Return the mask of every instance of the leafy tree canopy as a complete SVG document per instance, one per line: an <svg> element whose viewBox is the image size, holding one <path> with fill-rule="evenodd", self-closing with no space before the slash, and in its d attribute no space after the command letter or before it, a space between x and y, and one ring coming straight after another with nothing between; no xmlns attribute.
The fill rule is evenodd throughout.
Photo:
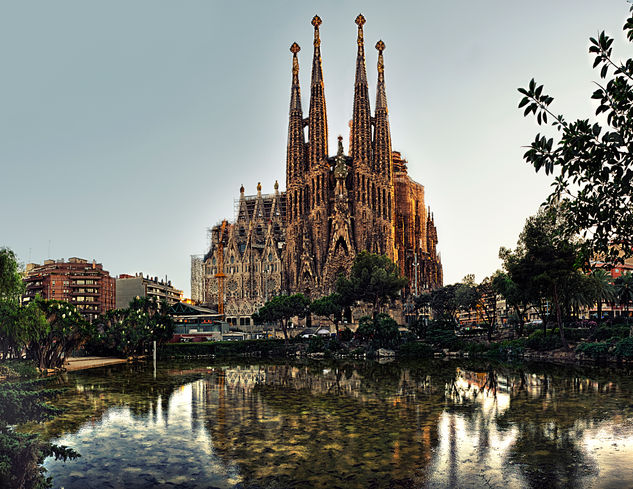
<svg viewBox="0 0 633 489"><path fill-rule="evenodd" d="M23 290L23 283L19 273L19 265L15 253L8 248L0 248L0 300L5 301L17 301Z"/></svg>
<svg viewBox="0 0 633 489"><path fill-rule="evenodd" d="M524 108L524 115L533 114L539 125L549 124L560 133L556 139L538 133L523 158L538 171L542 169L548 174L556 174L548 203L558 203L564 218L565 232L570 236L577 234L587 238L582 247L585 265L598 252L614 263L633 253L633 112L633 59L618 61L613 54L613 39L603 31L595 38L590 38L589 52L594 58L593 67L599 70L600 81L592 97L598 104L595 116L601 116L600 122L587 119L569 122L561 115L555 115L550 106L554 99L543 91L543 86L532 80L526 88L518 88L523 97L518 106ZM633 42L633 15L627 19L624 28L628 41Z"/></svg>
<svg viewBox="0 0 633 489"><path fill-rule="evenodd" d="M407 279L401 276L397 265L386 256L363 251L355 257L349 278L340 277L336 285L336 290L343 298L348 297L356 301L365 301L373 305L374 315L376 315L381 305L388 301L396 298L402 289L408 283Z"/></svg>

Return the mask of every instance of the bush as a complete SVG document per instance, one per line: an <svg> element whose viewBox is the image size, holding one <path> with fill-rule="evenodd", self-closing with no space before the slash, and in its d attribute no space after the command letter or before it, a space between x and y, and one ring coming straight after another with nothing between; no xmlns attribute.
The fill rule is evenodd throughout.
<svg viewBox="0 0 633 489"><path fill-rule="evenodd" d="M431 344L441 349L458 350L460 349L461 343L454 330L455 325L448 321L438 320L440 321L431 321L427 327L426 336L426 341Z"/></svg>
<svg viewBox="0 0 633 489"><path fill-rule="evenodd" d="M432 346L426 343L422 342L415 341L411 341L403 344L399 347L398 352L398 356L410 358L422 359L425 358L432 358L434 352Z"/></svg>
<svg viewBox="0 0 633 489"><path fill-rule="evenodd" d="M599 341L604 341L611 338L628 338L630 329L628 326L614 325L601 325L597 330L594 336L595 339Z"/></svg>
<svg viewBox="0 0 633 489"><path fill-rule="evenodd" d="M539 351L547 351L557 349L562 347L562 342L559 335L558 329L555 329L546 336L544 335L542 330L534 331L528 338L525 345L528 348Z"/></svg>
<svg viewBox="0 0 633 489"><path fill-rule="evenodd" d="M486 351L486 356L494 358L507 359L523 355L526 347L527 340L524 338L518 338L520 339L508 340L491 344ZM485 344L480 346L486 346Z"/></svg>
<svg viewBox="0 0 633 489"><path fill-rule="evenodd" d="M632 359L633 357L633 338L625 338L621 340L616 344L614 352L619 358Z"/></svg>
<svg viewBox="0 0 633 489"><path fill-rule="evenodd" d="M612 345L607 342L593 342L591 343L583 343L579 344L576 348L576 352L584 354L594 359L603 358L607 356Z"/></svg>
<svg viewBox="0 0 633 489"><path fill-rule="evenodd" d="M581 327L575 327L571 328L564 328L565 336L567 340L574 341L578 341L583 340L587 338L591 335L591 330L587 328Z"/></svg>
<svg viewBox="0 0 633 489"><path fill-rule="evenodd" d="M221 342L170 343L164 344L158 349L158 355L162 358L184 358L198 356L233 356L256 353L263 356L283 355L285 352L284 340L278 339L263 339L261 340L227 341Z"/></svg>
<svg viewBox="0 0 633 489"><path fill-rule="evenodd" d="M325 348L325 342L323 338L318 336L314 336L309 339L307 350L308 353L324 352Z"/></svg>
<svg viewBox="0 0 633 489"><path fill-rule="evenodd" d="M400 342L400 335L396 321L386 314L380 314L374 319L368 316L364 317L359 320L359 326L356 332L356 337L362 341L369 342L373 349L386 348L395 349Z"/></svg>
<svg viewBox="0 0 633 489"><path fill-rule="evenodd" d="M44 402L46 399L55 394L54 390L36 389L36 381L15 383L7 382L0 384L0 485L3 489L42 488L50 487L50 481L44 477L44 470L41 464L47 456L53 456L57 459L75 458L79 456L74 450L61 446L57 446L40 440L37 435L29 435L15 432L10 426L29 421L42 421L59 412Z"/></svg>
<svg viewBox="0 0 633 489"><path fill-rule="evenodd" d="M37 370L31 361L25 360L9 360L0 365L0 376L9 379L27 379L36 377L38 374Z"/></svg>
<svg viewBox="0 0 633 489"><path fill-rule="evenodd" d="M352 340L354 336L354 334L347 326L346 328L340 331L338 335L340 341L342 341L347 342Z"/></svg>

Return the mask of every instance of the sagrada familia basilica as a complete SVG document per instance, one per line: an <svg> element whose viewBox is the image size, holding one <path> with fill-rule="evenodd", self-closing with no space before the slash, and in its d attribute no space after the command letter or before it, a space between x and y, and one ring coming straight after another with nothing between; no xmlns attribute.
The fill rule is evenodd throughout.
<svg viewBox="0 0 633 489"><path fill-rule="evenodd" d="M372 117L366 69L363 27L366 19L360 14L356 19L358 31L356 67L352 119L350 123L349 154L345 154L342 137L338 137L338 146L331 157L328 147L328 129L319 30L322 21L317 15L311 20L314 27L314 45L308 117L303 116L299 77L298 43L291 44L292 72L286 166L286 190L281 192L277 181L272 194L263 194L259 183L256 195L246 195L244 186L240 190L236 219L232 222L225 221L211 229L211 245L207 254L192 267L192 295L195 301L218 304L218 294L223 292L225 312L228 321L249 325L251 316L268 299L277 294L301 292L316 297L330 293L338 276L349 271L356 255L363 250L387 255L398 264L402 274L410 279L405 296L442 285L442 265L436 248L438 240L433 218L424 201L424 187L407 175L407 162L392 147L388 113L383 54L386 45L381 41L376 44L378 77L375 110Z"/></svg>

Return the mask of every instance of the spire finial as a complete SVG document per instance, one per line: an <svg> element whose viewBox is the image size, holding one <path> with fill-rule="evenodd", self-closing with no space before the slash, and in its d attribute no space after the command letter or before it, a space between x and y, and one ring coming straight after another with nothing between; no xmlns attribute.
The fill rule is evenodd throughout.
<svg viewBox="0 0 633 489"><path fill-rule="evenodd" d="M276 191L278 190L279 186L278 182L279 181L275 180L274 189Z"/></svg>
<svg viewBox="0 0 633 489"><path fill-rule="evenodd" d="M240 194L244 194L245 190L243 185L241 185L240 190Z"/></svg>
<svg viewBox="0 0 633 489"><path fill-rule="evenodd" d="M301 48L300 47L296 42L295 42L291 45L290 50L293 54L293 66L292 71L293 75L298 75L299 71L299 65L297 55Z"/></svg>
<svg viewBox="0 0 633 489"><path fill-rule="evenodd" d="M337 155L341 157L344 153L343 146L343 139L342 135L339 135L338 138L338 151Z"/></svg>
<svg viewBox="0 0 633 489"><path fill-rule="evenodd" d="M379 75L384 73L384 67L383 52L385 49L385 45L383 41L379 40L375 46L378 51L379 51L378 64L377 66Z"/></svg>
<svg viewBox="0 0 633 489"><path fill-rule="evenodd" d="M317 15L315 15L312 20L311 23L314 27L314 46L316 47L320 46L319 26L323 23L322 22L321 18Z"/></svg>
<svg viewBox="0 0 633 489"><path fill-rule="evenodd" d="M356 17L355 22L358 26L358 35L357 42L360 47L364 44L363 33L363 25L367 22L362 14L360 14Z"/></svg>
<svg viewBox="0 0 633 489"><path fill-rule="evenodd" d="M261 183L262 182L258 182L257 187L257 192L260 193L262 188Z"/></svg>

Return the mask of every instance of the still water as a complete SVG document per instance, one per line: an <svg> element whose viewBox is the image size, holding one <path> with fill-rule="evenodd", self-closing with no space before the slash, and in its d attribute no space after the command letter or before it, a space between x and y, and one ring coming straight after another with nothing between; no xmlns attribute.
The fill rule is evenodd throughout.
<svg viewBox="0 0 633 489"><path fill-rule="evenodd" d="M46 424L26 428L81 452L81 459L65 462L48 459L45 465L56 488L274 488L470 488L633 488L633 383L629 371L547 366L512 366L463 361L423 363L174 363L152 366L123 366L72 373L55 382L67 388L54 404L66 409L64 416Z"/></svg>

